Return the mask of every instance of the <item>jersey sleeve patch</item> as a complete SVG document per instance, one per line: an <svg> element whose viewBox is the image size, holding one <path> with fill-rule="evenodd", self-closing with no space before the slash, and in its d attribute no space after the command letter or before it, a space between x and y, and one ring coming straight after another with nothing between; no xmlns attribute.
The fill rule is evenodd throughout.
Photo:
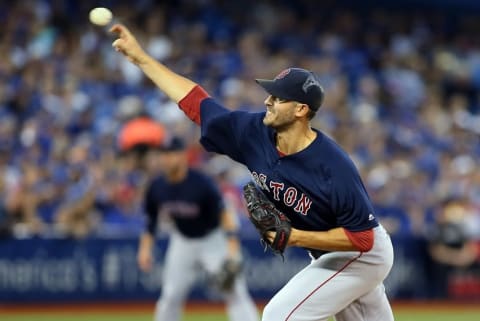
<svg viewBox="0 0 480 321"><path fill-rule="evenodd" d="M184 112L187 116L189 118L193 121L199 126L201 121L200 112L200 105L203 100L210 97L208 93L200 86L196 85L186 96L179 101L179 106Z"/></svg>

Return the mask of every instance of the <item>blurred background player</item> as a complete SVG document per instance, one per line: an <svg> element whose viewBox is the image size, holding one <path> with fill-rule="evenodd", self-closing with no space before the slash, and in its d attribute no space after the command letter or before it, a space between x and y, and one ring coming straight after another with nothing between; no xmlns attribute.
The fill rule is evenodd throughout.
<svg viewBox="0 0 480 321"><path fill-rule="evenodd" d="M148 217L146 231L141 235L138 254L138 262L140 269L146 272L151 271L153 264L153 251L158 221L163 222L167 216L173 222L169 245L166 253L161 297L156 306L155 321L173 321L180 320L182 309L190 289L203 270L211 275L220 274L225 262L241 262L240 244L236 236L237 225L232 213L226 209L218 188L211 178L194 169L189 168L184 141L177 136L165 142L160 151L157 163L156 152L150 160L149 164L158 164L162 171L160 175L151 180L146 190L144 206ZM244 277L239 272L231 288L223 293L226 302L229 319L233 321L254 321L258 319L256 307L249 295Z"/></svg>

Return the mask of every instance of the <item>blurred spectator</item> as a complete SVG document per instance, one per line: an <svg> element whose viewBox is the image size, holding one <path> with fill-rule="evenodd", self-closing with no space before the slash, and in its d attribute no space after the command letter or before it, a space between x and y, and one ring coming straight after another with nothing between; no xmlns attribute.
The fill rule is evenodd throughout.
<svg viewBox="0 0 480 321"><path fill-rule="evenodd" d="M0 198L0 238L7 237L11 235L12 231L12 218L9 209L8 198L7 200L6 193L5 183L4 179L0 179L0 195L3 195ZM4 170L0 164L0 173L4 171Z"/></svg>
<svg viewBox="0 0 480 321"><path fill-rule="evenodd" d="M85 170L80 165L72 166L69 170L67 181L69 182L66 193L58 207L55 219L56 229L60 236L72 237L78 239L87 237L88 235L92 235L98 225L98 219L95 207L95 202L96 192L89 176L85 174Z"/></svg>
<svg viewBox="0 0 480 321"><path fill-rule="evenodd" d="M42 186L39 182L42 173L39 167L36 167L29 164L24 164L21 169L22 175L14 191L7 192L7 199L9 199L10 208L10 212L13 218L13 233L15 237L22 238L36 236L40 236L45 230L45 225L41 218L38 208L39 204L49 200L53 196L52 189L48 186Z"/></svg>
<svg viewBox="0 0 480 321"><path fill-rule="evenodd" d="M432 278L429 280L431 295L436 298L449 298L449 287L453 271L465 269L473 265L477 258L477 244L474 238L480 231L480 230L472 231L471 226L475 217L479 215L465 199L452 198L444 201L438 208L426 237L429 242L428 251L431 257L431 264L428 275Z"/></svg>
<svg viewBox="0 0 480 321"><path fill-rule="evenodd" d="M118 142L120 151L125 152L135 150L140 153L142 148L148 148L148 146L157 146L163 143L166 133L164 127L147 116L137 116L126 122L120 130Z"/></svg>

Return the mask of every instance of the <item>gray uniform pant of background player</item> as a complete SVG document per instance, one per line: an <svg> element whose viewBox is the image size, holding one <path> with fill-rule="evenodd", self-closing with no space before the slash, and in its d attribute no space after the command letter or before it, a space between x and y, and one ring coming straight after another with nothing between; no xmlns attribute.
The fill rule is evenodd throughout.
<svg viewBox="0 0 480 321"><path fill-rule="evenodd" d="M183 306L191 288L202 269L210 273L214 273L219 270L227 254L227 242L226 237L222 231L218 229L210 233L205 237L193 239L185 237L176 231L172 232L165 258L162 289L162 294L157 303L155 313L155 321L179 321L182 313ZM245 278L242 276L237 279L231 293L224 294L224 298L227 306L227 313L230 321L259 321L257 309L247 290Z"/></svg>
<svg viewBox="0 0 480 321"><path fill-rule="evenodd" d="M374 246L369 252L337 252L325 254L321 256L293 277L271 300L264 309L262 321L326 321L332 315L338 321L394 321L391 308L386 296L383 282L393 265L393 250L390 238L384 228L380 226L374 229Z"/></svg>

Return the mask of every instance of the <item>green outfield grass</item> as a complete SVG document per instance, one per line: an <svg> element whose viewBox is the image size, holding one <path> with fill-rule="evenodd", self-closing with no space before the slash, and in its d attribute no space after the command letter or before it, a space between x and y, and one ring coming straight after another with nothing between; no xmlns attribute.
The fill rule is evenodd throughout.
<svg viewBox="0 0 480 321"><path fill-rule="evenodd" d="M90 314L86 313L80 313L76 315L71 315L63 313L57 313L25 314L21 313L9 314L4 314L0 312L0 320L5 321L94 321L152 321L151 315L146 313L133 313L123 314L119 313L115 314L105 313ZM480 321L480 309L477 311L462 311L458 310L446 311L442 309L441 311L419 311L416 308L415 311L408 311L408 310L396 312L395 317L395 321ZM187 313L182 321L228 321L225 315L221 313Z"/></svg>

